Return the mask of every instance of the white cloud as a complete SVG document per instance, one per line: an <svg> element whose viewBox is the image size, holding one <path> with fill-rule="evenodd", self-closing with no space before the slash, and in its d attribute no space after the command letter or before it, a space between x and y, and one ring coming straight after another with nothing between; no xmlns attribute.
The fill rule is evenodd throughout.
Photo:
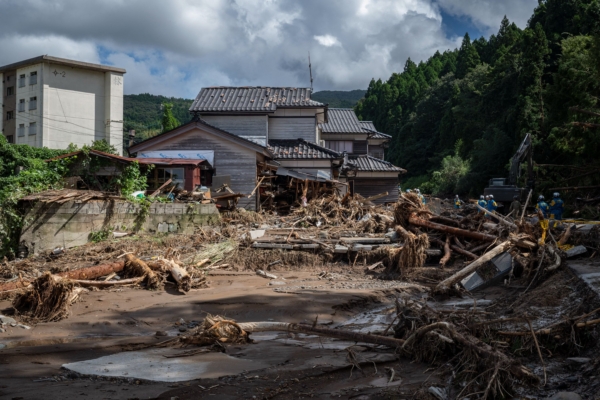
<svg viewBox="0 0 600 400"><path fill-rule="evenodd" d="M335 37L331 35L321 35L319 36L315 35L314 38L317 42L323 46L328 47L335 46L339 46L340 44L339 40Z"/></svg>
<svg viewBox="0 0 600 400"><path fill-rule="evenodd" d="M0 66L43 54L94 62L102 61L126 68L125 93L145 92L193 98L201 87L215 85L270 85L309 86L307 52L311 54L316 89L348 89L365 88L372 77L386 79L394 72L401 71L408 56L416 62L429 58L436 50L443 51L457 46L457 38L448 38L444 31L441 10L453 15L467 17L490 32L496 30L504 13L521 26L534 8L536 0L479 0L475 1L425 0L238 0L100 0L92 2L77 0L1 0L0 5Z"/></svg>
<svg viewBox="0 0 600 400"><path fill-rule="evenodd" d="M509 20L521 28L525 28L534 8L538 5L538 0L478 0L474 1L470 0L437 0L440 6L451 15L460 17L463 16L470 18L477 28L488 35L497 33L503 16L506 15Z"/></svg>

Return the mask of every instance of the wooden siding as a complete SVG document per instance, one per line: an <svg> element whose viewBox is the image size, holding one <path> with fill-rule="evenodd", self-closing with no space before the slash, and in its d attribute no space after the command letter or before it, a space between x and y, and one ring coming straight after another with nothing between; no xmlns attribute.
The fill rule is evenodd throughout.
<svg viewBox="0 0 600 400"><path fill-rule="evenodd" d="M384 157L384 147L380 145L369 145L368 152L369 150L369 155L370 155L377 158L383 159Z"/></svg>
<svg viewBox="0 0 600 400"><path fill-rule="evenodd" d="M274 139L297 139L301 138L309 142L316 143L316 121L314 117L299 117L295 118L269 118L268 125L268 136L269 140Z"/></svg>
<svg viewBox="0 0 600 400"><path fill-rule="evenodd" d="M364 197L369 197L377 195L384 192L388 192L388 196L375 200L374 203L379 204L397 202L398 198L398 180L394 178L373 178L369 179L352 179L354 189L354 193L358 193Z"/></svg>
<svg viewBox="0 0 600 400"><path fill-rule="evenodd" d="M367 141L365 140L363 141L357 140L353 142L353 154L358 155L367 154Z"/></svg>
<svg viewBox="0 0 600 400"><path fill-rule="evenodd" d="M231 133L241 136L260 136L265 137L267 133L267 116L263 115L250 116L246 115L241 116L229 115L203 115L202 118L204 120L209 124Z"/></svg>
<svg viewBox="0 0 600 400"><path fill-rule="evenodd" d="M196 128L174 138L168 142L160 143L145 150L190 150L194 149L203 150L214 150L214 167L216 172L216 176L231 176L231 188L236 192L248 195L252 192L256 184L257 168L256 164L257 160L257 153L254 151L208 133L200 129ZM239 199L238 206L251 210L256 210L256 194L249 199L245 196Z"/></svg>

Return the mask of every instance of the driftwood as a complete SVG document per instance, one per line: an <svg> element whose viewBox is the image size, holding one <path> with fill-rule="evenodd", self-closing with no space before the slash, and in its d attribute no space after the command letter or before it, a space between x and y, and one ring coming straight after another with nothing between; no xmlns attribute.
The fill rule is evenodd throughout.
<svg viewBox="0 0 600 400"><path fill-rule="evenodd" d="M445 292L454 284L471 273L476 271L480 267L492 259L496 256L510 249L512 245L511 241L507 241L497 246L469 265L438 284L435 289L436 292Z"/></svg>
<svg viewBox="0 0 600 400"><path fill-rule="evenodd" d="M239 327L248 332L277 331L291 332L310 333L328 337L359 342L388 346L394 348L399 348L404 344L405 340L383 336L367 334L362 334L350 331L346 331L335 329L313 327L312 325L278 322L249 322L247 323L238 323Z"/></svg>
<svg viewBox="0 0 600 400"><path fill-rule="evenodd" d="M138 277L143 276L146 284L147 288L152 289L157 289L162 287L162 279L143 261L137 258L131 254L125 254L126 261L125 266L125 274L131 276Z"/></svg>
<svg viewBox="0 0 600 400"><path fill-rule="evenodd" d="M409 219L409 223L414 225L428 228L440 231L451 235L455 235L483 241L489 242L497 240L497 237L495 236L483 233L470 231L458 228L448 226L431 222L418 217L416 214L412 214Z"/></svg>
<svg viewBox="0 0 600 400"><path fill-rule="evenodd" d="M445 266L450 259L451 258L451 254L449 242L449 236L447 236L445 242L440 241L438 241L442 243L444 251L444 256L440 259L439 264L443 267Z"/></svg>
<svg viewBox="0 0 600 400"><path fill-rule="evenodd" d="M153 270L157 270L167 272L172 276L176 283L179 291L185 293L189 292L191 289L191 277L188 273L186 269L180 266L172 260L164 259L162 258L157 261L151 261L147 263L148 267Z"/></svg>
<svg viewBox="0 0 600 400"><path fill-rule="evenodd" d="M514 230L518 229L516 225L496 213L490 211L484 208L478 204L475 205L478 209L486 214L491 216L495 218L502 223L506 225L510 228Z"/></svg>
<svg viewBox="0 0 600 400"><path fill-rule="evenodd" d="M104 281L82 280L71 280L71 282L83 287L92 287L103 288L117 286L122 286L136 284L142 281L145 277L136 277L138 278L124 279L113 281Z"/></svg>
<svg viewBox="0 0 600 400"><path fill-rule="evenodd" d="M87 267L59 273L54 275L71 280L91 280L114 273L121 272L124 268L125 264L124 261L117 262ZM7 283L0 285L0 292L13 291L13 290L27 288L31 283L31 281L16 281L14 282Z"/></svg>

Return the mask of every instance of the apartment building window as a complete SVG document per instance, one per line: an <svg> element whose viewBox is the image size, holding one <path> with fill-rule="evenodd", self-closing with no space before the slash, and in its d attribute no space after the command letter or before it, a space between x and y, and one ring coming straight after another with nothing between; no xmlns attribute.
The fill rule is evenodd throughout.
<svg viewBox="0 0 600 400"><path fill-rule="evenodd" d="M29 135L35 135L37 132L37 126L36 122L30 122L29 127Z"/></svg>
<svg viewBox="0 0 600 400"><path fill-rule="evenodd" d="M341 153L342 152L346 151L347 153L352 154L353 152L353 141L326 141L326 147L330 149Z"/></svg>
<svg viewBox="0 0 600 400"><path fill-rule="evenodd" d="M8 135L7 137L6 135L7 142L11 144L14 144L15 140L14 142L14 136L12 135Z"/></svg>
<svg viewBox="0 0 600 400"><path fill-rule="evenodd" d="M20 123L17 132L19 137L25 136L25 125Z"/></svg>
<svg viewBox="0 0 600 400"><path fill-rule="evenodd" d="M26 76L25 74L21 74L18 81L19 87L24 87L26 84Z"/></svg>
<svg viewBox="0 0 600 400"><path fill-rule="evenodd" d="M29 110L36 110L37 108L37 97L31 97L29 101Z"/></svg>
<svg viewBox="0 0 600 400"><path fill-rule="evenodd" d="M14 119L14 111L7 111L6 115L6 119L7 121L10 120Z"/></svg>
<svg viewBox="0 0 600 400"><path fill-rule="evenodd" d="M20 99L18 105L18 111L20 112L24 112L25 110L25 99Z"/></svg>
<svg viewBox="0 0 600 400"><path fill-rule="evenodd" d="M375 158L382 159L384 158L384 154L383 151L371 151L369 155Z"/></svg>
<svg viewBox="0 0 600 400"><path fill-rule="evenodd" d="M14 94L14 86L9 86L11 87L7 87L6 91L6 95L9 96L15 95Z"/></svg>
<svg viewBox="0 0 600 400"><path fill-rule="evenodd" d="M30 73L29 84L32 85L37 84L37 72L35 71Z"/></svg>

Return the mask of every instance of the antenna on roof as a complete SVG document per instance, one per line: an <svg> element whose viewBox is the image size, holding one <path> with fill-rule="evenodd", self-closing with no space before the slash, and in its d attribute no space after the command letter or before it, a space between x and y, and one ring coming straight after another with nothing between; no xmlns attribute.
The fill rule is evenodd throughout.
<svg viewBox="0 0 600 400"><path fill-rule="evenodd" d="M313 90L313 83L312 70L310 56L310 52L308 52L309 69L310 79L310 84L311 94Z"/></svg>

